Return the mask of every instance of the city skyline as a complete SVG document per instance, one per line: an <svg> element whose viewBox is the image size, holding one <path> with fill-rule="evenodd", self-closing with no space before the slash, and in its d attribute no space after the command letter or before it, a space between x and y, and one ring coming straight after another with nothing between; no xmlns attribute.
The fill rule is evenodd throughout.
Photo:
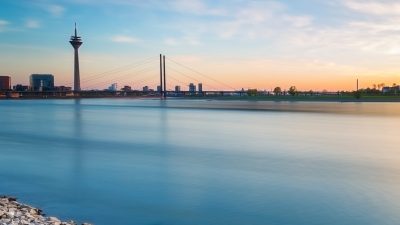
<svg viewBox="0 0 400 225"><path fill-rule="evenodd" d="M221 1L217 3L197 0L185 1L169 1L164 4L159 1L149 1L145 2L124 0L112 1L105 0L99 1L37 1L33 3L26 1L5 1L1 2L0 13L1 66L0 74L13 77L13 85L26 82L26 77L33 73L50 73L56 75L60 85L71 85L73 78L73 59L71 49L65 42L71 34L74 21L78 22L79 30L86 42L81 52L81 79L152 56L163 52L172 58L184 63L237 89L246 88L271 89L276 86L287 88L294 85L303 90L355 90L355 78L360 78L360 87L364 88L379 83L390 85L399 81L400 40L396 35L399 3L395 1L363 1L337 0L323 3L319 1L246 1ZM154 64L154 80L152 87L157 84L157 63ZM87 89L92 84L82 82L82 88ZM167 88L172 90L177 83L170 82ZM118 85L133 85L128 82L122 82ZM184 84L194 82L190 80L183 80ZM216 83L212 85L224 89ZM96 87L104 89L104 85Z"/></svg>

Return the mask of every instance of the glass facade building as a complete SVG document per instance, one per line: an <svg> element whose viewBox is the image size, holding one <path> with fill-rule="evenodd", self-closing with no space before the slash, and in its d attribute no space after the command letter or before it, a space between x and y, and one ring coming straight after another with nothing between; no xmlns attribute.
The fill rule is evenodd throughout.
<svg viewBox="0 0 400 225"><path fill-rule="evenodd" d="M54 90L54 76L50 74L32 74L30 77L30 86L32 91L50 91Z"/></svg>

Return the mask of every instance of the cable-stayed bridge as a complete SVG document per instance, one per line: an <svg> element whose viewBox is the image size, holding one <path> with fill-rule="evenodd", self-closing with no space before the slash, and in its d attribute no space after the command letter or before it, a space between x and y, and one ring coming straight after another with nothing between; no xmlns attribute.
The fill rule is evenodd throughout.
<svg viewBox="0 0 400 225"><path fill-rule="evenodd" d="M234 87L214 77L201 72L196 69L177 60L169 57L159 55L140 59L132 63L111 69L100 73L92 74L87 76L83 75L80 81L82 90L78 93L82 96L132 96L175 96L196 95L200 96L207 95L241 94L241 91L237 91ZM74 82L63 84L66 86L72 86ZM199 91L199 83L201 87Z"/></svg>

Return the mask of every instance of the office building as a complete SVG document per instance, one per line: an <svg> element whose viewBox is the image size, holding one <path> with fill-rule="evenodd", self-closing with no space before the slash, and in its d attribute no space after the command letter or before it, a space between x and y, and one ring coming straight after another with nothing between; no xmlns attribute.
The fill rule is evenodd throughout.
<svg viewBox="0 0 400 225"><path fill-rule="evenodd" d="M112 83L114 84L110 84L112 85L108 87L108 91L117 91L118 90L118 86L117 83Z"/></svg>
<svg viewBox="0 0 400 225"><path fill-rule="evenodd" d="M203 92L203 90L202 83L199 83L198 86L198 92L201 92L199 93Z"/></svg>
<svg viewBox="0 0 400 225"><path fill-rule="evenodd" d="M62 86L56 86L55 88L54 86L54 91L61 92L68 92L72 91L72 87Z"/></svg>
<svg viewBox="0 0 400 225"><path fill-rule="evenodd" d="M29 86L27 85L18 84L14 86L13 85L13 90L15 91L24 92L29 91Z"/></svg>
<svg viewBox="0 0 400 225"><path fill-rule="evenodd" d="M396 85L398 86L387 87L383 87L382 89L382 93L385 94L393 93L395 94L400 93L400 85Z"/></svg>
<svg viewBox="0 0 400 225"><path fill-rule="evenodd" d="M180 91L181 93L181 87L179 86L175 86L175 92L179 93Z"/></svg>
<svg viewBox="0 0 400 225"><path fill-rule="evenodd" d="M0 90L10 90L11 88L11 78L8 76L0 76Z"/></svg>
<svg viewBox="0 0 400 225"><path fill-rule="evenodd" d="M143 92L149 92L149 87L148 86L144 86L143 88Z"/></svg>
<svg viewBox="0 0 400 225"><path fill-rule="evenodd" d="M54 76L50 74L32 74L30 77L30 86L32 91L50 91L54 90Z"/></svg>
<svg viewBox="0 0 400 225"><path fill-rule="evenodd" d="M190 83L189 86L189 92L191 93L195 93L196 91L196 86L192 83Z"/></svg>

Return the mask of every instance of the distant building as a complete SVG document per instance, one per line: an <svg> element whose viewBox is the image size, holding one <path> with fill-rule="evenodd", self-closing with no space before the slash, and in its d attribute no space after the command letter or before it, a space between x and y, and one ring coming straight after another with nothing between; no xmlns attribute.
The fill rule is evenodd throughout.
<svg viewBox="0 0 400 225"><path fill-rule="evenodd" d="M195 93L196 91L196 86L192 83L190 83L189 86L189 92L191 93Z"/></svg>
<svg viewBox="0 0 400 225"><path fill-rule="evenodd" d="M391 88L392 87L383 87L382 89L382 93L385 93L383 94L390 92Z"/></svg>
<svg viewBox="0 0 400 225"><path fill-rule="evenodd" d="M132 91L132 90L131 86L129 86L125 85L121 90L127 92Z"/></svg>
<svg viewBox="0 0 400 225"><path fill-rule="evenodd" d="M175 92L177 93L181 92L181 87L179 86L175 86Z"/></svg>
<svg viewBox="0 0 400 225"><path fill-rule="evenodd" d="M32 74L30 77L30 86L32 91L50 91L54 90L54 76L50 74Z"/></svg>
<svg viewBox="0 0 400 225"><path fill-rule="evenodd" d="M159 84L157 87L157 92L160 93L162 92L161 87Z"/></svg>
<svg viewBox="0 0 400 225"><path fill-rule="evenodd" d="M149 87L148 86L144 86L143 88L143 92L149 92Z"/></svg>
<svg viewBox="0 0 400 225"><path fill-rule="evenodd" d="M0 76L0 90L10 90L11 88L11 78L8 76Z"/></svg>
<svg viewBox="0 0 400 225"><path fill-rule="evenodd" d="M113 83L113 85L112 83L110 87L109 85L108 91L117 91L118 90L118 86L117 83Z"/></svg>
<svg viewBox="0 0 400 225"><path fill-rule="evenodd" d="M199 93L203 92L203 90L202 83L199 83L198 86L198 92L201 92Z"/></svg>
<svg viewBox="0 0 400 225"><path fill-rule="evenodd" d="M16 91L24 92L29 91L30 87L27 85L18 84L14 86L13 85L13 90Z"/></svg>
<svg viewBox="0 0 400 225"><path fill-rule="evenodd" d="M72 87L60 86L56 86L55 88L54 86L54 91L63 92L67 92L72 91Z"/></svg>
<svg viewBox="0 0 400 225"><path fill-rule="evenodd" d="M400 92L400 86L398 85L399 86L387 87L383 87L382 89L382 93L385 94L392 93L396 93L396 94Z"/></svg>

